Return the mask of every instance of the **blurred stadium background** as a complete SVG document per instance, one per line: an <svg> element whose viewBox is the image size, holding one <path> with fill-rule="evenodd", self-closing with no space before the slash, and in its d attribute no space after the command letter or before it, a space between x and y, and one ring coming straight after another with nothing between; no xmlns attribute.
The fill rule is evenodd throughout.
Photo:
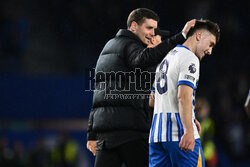
<svg viewBox="0 0 250 167"><path fill-rule="evenodd" d="M105 43L116 34L119 28L126 28L126 19L131 10L140 7L147 7L157 12L161 19L158 27L172 31L172 35L180 31L188 20L195 18L206 18L219 23L221 30L221 40L215 48L213 55L205 58L201 63L201 74L197 96L206 98L210 105L210 116L214 124L213 142L216 148L217 166L222 167L241 167L250 166L250 122L244 110L244 103L250 87L249 83L250 71L249 39L250 35L250 17L249 13L250 3L240 3L234 0L220 1L211 0L169 1L129 0L122 2L111 0L102 1L98 0L0 0L0 167L7 167L86 167L93 166L94 157L86 148L86 131L88 115L90 111L92 100L92 92L86 91L90 76L89 71L94 68L97 58Z"/></svg>

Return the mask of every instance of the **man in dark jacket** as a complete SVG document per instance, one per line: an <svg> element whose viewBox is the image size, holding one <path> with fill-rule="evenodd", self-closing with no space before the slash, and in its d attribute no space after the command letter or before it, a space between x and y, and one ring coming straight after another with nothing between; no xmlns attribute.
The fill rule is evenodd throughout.
<svg viewBox="0 0 250 167"><path fill-rule="evenodd" d="M103 49L99 57L95 70L95 88L93 98L93 104L89 119L87 135L87 148L96 156L95 167L119 167L123 163L128 167L144 167L148 166L148 136L152 118L147 109L147 96L150 92L151 88L151 76L147 69L158 64L168 52L178 44L183 43L190 28L194 26L195 20L187 22L181 33L163 41L152 49L147 47L154 35L159 21L157 14L151 10L144 8L140 8L132 11L129 16L127 22L127 30L123 29L119 30L115 37L108 42Z"/></svg>

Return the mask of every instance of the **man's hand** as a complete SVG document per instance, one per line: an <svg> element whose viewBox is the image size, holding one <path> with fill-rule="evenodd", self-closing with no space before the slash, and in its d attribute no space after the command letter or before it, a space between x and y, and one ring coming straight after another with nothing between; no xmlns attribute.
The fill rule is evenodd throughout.
<svg viewBox="0 0 250 167"><path fill-rule="evenodd" d="M179 144L180 149L182 150L186 150L188 152L190 150L193 152L195 144L195 141L193 133L184 133L184 135L183 135Z"/></svg>
<svg viewBox="0 0 250 167"><path fill-rule="evenodd" d="M157 36L153 36L150 41L150 42L147 47L150 48L152 48L156 46L162 42L161 37L160 35L155 35Z"/></svg>
<svg viewBox="0 0 250 167"><path fill-rule="evenodd" d="M92 152L95 157L96 153L96 141L95 140L91 140L87 142L87 148Z"/></svg>
<svg viewBox="0 0 250 167"><path fill-rule="evenodd" d="M187 35L188 33L191 28L195 26L196 20L197 19L193 19L189 21L185 24L185 25L182 31L187 37Z"/></svg>
<svg viewBox="0 0 250 167"><path fill-rule="evenodd" d="M199 135L201 132L201 126L199 121L195 119L195 124L197 128Z"/></svg>

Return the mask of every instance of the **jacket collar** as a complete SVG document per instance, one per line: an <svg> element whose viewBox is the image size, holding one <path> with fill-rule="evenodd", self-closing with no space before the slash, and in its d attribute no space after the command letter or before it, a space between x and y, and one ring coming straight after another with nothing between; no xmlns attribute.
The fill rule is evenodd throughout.
<svg viewBox="0 0 250 167"><path fill-rule="evenodd" d="M117 32L116 37L123 36L128 37L134 39L138 41L145 47L148 46L142 42L139 37L130 31L126 29L121 29Z"/></svg>

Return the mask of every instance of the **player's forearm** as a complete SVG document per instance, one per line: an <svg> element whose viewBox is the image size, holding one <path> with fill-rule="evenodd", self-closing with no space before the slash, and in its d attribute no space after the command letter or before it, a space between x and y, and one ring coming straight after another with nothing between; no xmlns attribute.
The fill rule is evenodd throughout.
<svg viewBox="0 0 250 167"><path fill-rule="evenodd" d="M151 92L149 99L149 106L153 108L154 106L154 100L155 100L154 96L154 92Z"/></svg>
<svg viewBox="0 0 250 167"><path fill-rule="evenodd" d="M178 97L179 103L179 112L182 123L184 128L184 132L187 133L193 133L192 115L192 97L190 96L191 97L183 95Z"/></svg>

